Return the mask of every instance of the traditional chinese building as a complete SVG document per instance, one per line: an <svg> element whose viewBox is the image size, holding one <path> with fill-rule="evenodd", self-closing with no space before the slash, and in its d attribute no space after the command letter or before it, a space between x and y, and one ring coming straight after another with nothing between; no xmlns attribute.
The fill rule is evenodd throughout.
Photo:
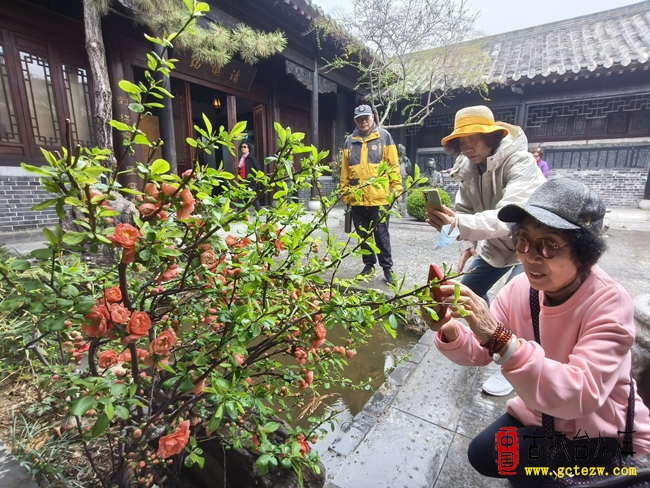
<svg viewBox="0 0 650 488"><path fill-rule="evenodd" d="M283 52L252 66L236 60L219 69L201 62L189 52L175 51L172 56L180 60L171 77L172 117L164 138L168 145L171 137L179 172L189 167L194 155L184 139L194 135L193 125L202 125L201 116L204 112L216 127L232 128L238 121L247 121L248 141L259 161L275 151L274 121L306 134L306 141L332 151L343 142L345 133L351 129L353 109L356 101L354 72L319 73L314 84L314 70L337 49L325 41L317 45L313 34L306 34L313 18L323 14L307 0L209 0L211 9L205 22L220 22L230 28L242 23L266 32L282 30L289 41ZM16 231L57 224L55 212L32 212L31 207L46 196L39 189L38 179L24 172L19 163L44 164L40 149L57 150L65 143L65 119L71 119L72 143L91 147L95 141L92 124L93 86L86 54L81 0L17 0L0 3L0 232ZM119 1L103 20L103 33L113 94L113 117L127 123L132 122L126 94L119 89L118 83L122 78L135 82L143 78L147 62L146 54L154 48L144 39L145 27L134 24L126 1ZM161 112L145 118L143 129L152 140L165 131ZM227 168L234 170L237 161L224 151L202 158L203 164L217 165L223 160Z"/></svg>
<svg viewBox="0 0 650 488"><path fill-rule="evenodd" d="M458 93L445 108L438 109L426 119L424 126L408 129L402 137L412 159L424 168L428 159L434 157L440 170L453 166L452 156L445 155L439 140L452 131L456 111L468 105L485 104L491 108L497 119L524 127L531 148L543 147L550 169L550 177L571 177L584 182L596 190L610 207L637 207L641 199L650 199L650 183L648 177L650 157L650 0L634 5L497 35L483 39L489 60L484 67L485 79L489 86L489 100L484 99L477 93ZM454 193L455 187L450 178L445 178L447 188Z"/></svg>

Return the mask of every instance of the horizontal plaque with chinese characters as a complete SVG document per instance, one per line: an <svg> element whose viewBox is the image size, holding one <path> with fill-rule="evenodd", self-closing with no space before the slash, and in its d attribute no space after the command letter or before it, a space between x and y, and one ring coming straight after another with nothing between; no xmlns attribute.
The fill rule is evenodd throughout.
<svg viewBox="0 0 650 488"><path fill-rule="evenodd" d="M247 92L250 90L257 71L257 68L248 65L242 62L234 60L220 68L201 61L195 55L187 56L179 53L176 68L177 71L187 74L221 85Z"/></svg>

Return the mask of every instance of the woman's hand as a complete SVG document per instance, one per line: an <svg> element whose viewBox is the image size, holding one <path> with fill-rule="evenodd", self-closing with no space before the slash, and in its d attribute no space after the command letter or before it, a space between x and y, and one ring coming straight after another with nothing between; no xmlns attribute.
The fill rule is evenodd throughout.
<svg viewBox="0 0 650 488"><path fill-rule="evenodd" d="M426 222L440 232L442 226L452 223L456 215L454 211L443 205L442 207L442 211L439 211L432 208L428 208L426 215L427 217Z"/></svg>
<svg viewBox="0 0 650 488"><path fill-rule="evenodd" d="M465 265L470 258L471 257L475 257L476 255L476 248L475 250L474 246L463 251L460 256L457 269L457 273L462 273L465 266Z"/></svg>
<svg viewBox="0 0 650 488"><path fill-rule="evenodd" d="M447 342L452 342L457 339L459 334L457 322L452 317L448 308L444 316L440 317L438 321L434 320L428 311L421 305L421 315L426 325L434 332L442 331ZM438 313L441 307L439 306L430 307Z"/></svg>
<svg viewBox="0 0 650 488"><path fill-rule="evenodd" d="M481 343L488 342L493 336L498 324L492 315L486 302L465 285L460 285L460 295L457 302L467 313L464 317L473 333ZM446 296L442 302L447 305L451 305L454 301L454 285L442 285L441 290ZM450 308L452 317L457 318L462 316L457 310Z"/></svg>

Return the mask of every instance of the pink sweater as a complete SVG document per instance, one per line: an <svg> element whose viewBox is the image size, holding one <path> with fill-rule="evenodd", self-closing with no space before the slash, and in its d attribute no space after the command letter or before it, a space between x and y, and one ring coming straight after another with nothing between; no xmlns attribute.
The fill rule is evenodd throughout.
<svg viewBox="0 0 650 488"><path fill-rule="evenodd" d="M591 273L582 285L568 301L556 307L545 306L540 291L540 337L543 348L535 342L529 302L529 283L525 274L519 275L503 288L491 308L494 317L517 336L521 346L502 367L502 372L514 388L518 396L507 401L507 411L527 426L541 426L541 411L555 417L555 431L565 431L568 439L587 433L591 439L600 436L617 437L617 430L624 431L625 427L631 363L631 348L635 338L634 311L632 299L626 291L598 266L594 266ZM457 364L468 366L486 365L492 360L469 328L459 323L461 331L458 339L450 343L441 342L436 333L436 345L442 353ZM637 393L635 407L634 450L639 454L650 452L650 413Z"/></svg>

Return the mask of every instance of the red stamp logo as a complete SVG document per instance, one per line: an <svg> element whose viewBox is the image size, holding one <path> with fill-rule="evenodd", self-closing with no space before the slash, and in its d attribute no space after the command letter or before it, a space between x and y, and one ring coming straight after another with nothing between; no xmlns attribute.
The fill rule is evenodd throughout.
<svg viewBox="0 0 650 488"><path fill-rule="evenodd" d="M497 454L498 473L501 475L514 475L519 461L519 452L516 427L512 426L513 427L501 427L495 436L495 443Z"/></svg>

